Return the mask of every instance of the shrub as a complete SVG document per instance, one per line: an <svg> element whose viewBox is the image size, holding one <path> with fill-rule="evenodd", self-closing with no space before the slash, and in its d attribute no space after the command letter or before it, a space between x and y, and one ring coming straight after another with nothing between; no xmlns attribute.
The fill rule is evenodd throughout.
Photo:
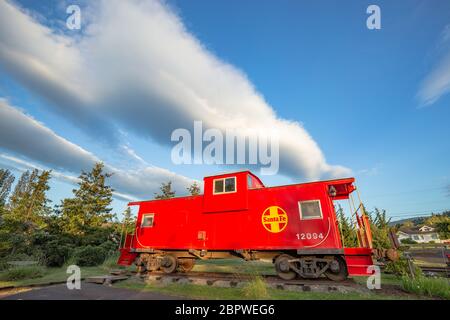
<svg viewBox="0 0 450 320"><path fill-rule="evenodd" d="M114 268L118 268L122 267L117 264L120 254L119 252L115 252L115 253L108 255L106 259L104 261L102 265L104 267L110 269Z"/></svg>
<svg viewBox="0 0 450 320"><path fill-rule="evenodd" d="M108 256L115 254L118 252L118 244L115 243L109 240L101 244L100 247L104 249Z"/></svg>
<svg viewBox="0 0 450 320"><path fill-rule="evenodd" d="M0 271L2 271L8 269L9 265L8 265L6 260L2 259L1 261L0 259Z"/></svg>
<svg viewBox="0 0 450 320"><path fill-rule="evenodd" d="M413 279L404 275L402 278L402 288L406 291L421 295L432 297L437 297L450 300L450 283L448 279L442 278L429 278L422 276L418 276Z"/></svg>
<svg viewBox="0 0 450 320"><path fill-rule="evenodd" d="M394 261L390 261L390 262L386 264L385 270L387 273L391 273L400 276L408 276L410 275L410 271L408 263L408 261L405 257L401 256L398 260ZM417 266L413 264L414 269L414 273L418 276L422 274L422 273L421 269Z"/></svg>
<svg viewBox="0 0 450 320"><path fill-rule="evenodd" d="M41 277L45 275L45 270L46 269L41 266L23 266L21 267L15 267L3 272L0 276L1 281L2 280L9 281L14 281L26 279L32 279Z"/></svg>
<svg viewBox="0 0 450 320"><path fill-rule="evenodd" d="M251 280L242 288L243 294L246 297L252 299L267 299L269 296L267 285L263 278L259 276L256 276L255 278Z"/></svg>
<svg viewBox="0 0 450 320"><path fill-rule="evenodd" d="M53 240L42 246L42 254L45 265L49 267L62 267L70 255L72 251L71 247L65 244L61 243L57 240Z"/></svg>
<svg viewBox="0 0 450 320"><path fill-rule="evenodd" d="M103 263L106 257L106 252L102 247L98 246L94 246L88 245L89 246L82 247L75 249L74 253L72 257L73 263L79 266L95 266L99 265Z"/></svg>
<svg viewBox="0 0 450 320"><path fill-rule="evenodd" d="M9 255L6 257L6 261L34 261L35 259L35 257L28 255L24 253L17 253L15 254Z"/></svg>
<svg viewBox="0 0 450 320"><path fill-rule="evenodd" d="M32 240L33 247L32 248L34 255L39 257L39 262L49 267L61 267L66 261L71 254L72 248L70 244L70 239L63 237L57 237L54 235L43 232L39 232L33 235Z"/></svg>

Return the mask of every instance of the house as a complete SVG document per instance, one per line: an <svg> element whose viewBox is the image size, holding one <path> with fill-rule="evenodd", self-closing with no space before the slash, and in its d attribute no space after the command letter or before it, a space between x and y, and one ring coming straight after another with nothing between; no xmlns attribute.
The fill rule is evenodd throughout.
<svg viewBox="0 0 450 320"><path fill-rule="evenodd" d="M421 227L415 227L411 228L401 227L397 233L398 240L401 242L402 240L409 239L414 241L418 243L427 243L432 242L437 243L441 243L439 236L435 229L429 226L425 225Z"/></svg>

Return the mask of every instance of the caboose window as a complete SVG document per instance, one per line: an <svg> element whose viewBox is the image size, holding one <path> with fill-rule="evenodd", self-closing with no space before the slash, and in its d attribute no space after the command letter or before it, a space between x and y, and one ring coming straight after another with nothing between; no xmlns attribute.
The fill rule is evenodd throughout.
<svg viewBox="0 0 450 320"><path fill-rule="evenodd" d="M229 177L231 178L215 179L214 182L214 194L228 193L235 192L236 190L236 177Z"/></svg>
<svg viewBox="0 0 450 320"><path fill-rule="evenodd" d="M236 182L235 177L231 177L233 178L229 178L225 179L225 192L234 192L236 189Z"/></svg>
<svg viewBox="0 0 450 320"><path fill-rule="evenodd" d="M300 219L304 220L309 219L318 219L322 218L322 212L320 202L319 200L312 200L308 201L299 201L298 203L299 205Z"/></svg>
<svg viewBox="0 0 450 320"><path fill-rule="evenodd" d="M154 214L152 213L150 214L145 214L142 216L141 225L142 228L149 227L153 227L154 221Z"/></svg>

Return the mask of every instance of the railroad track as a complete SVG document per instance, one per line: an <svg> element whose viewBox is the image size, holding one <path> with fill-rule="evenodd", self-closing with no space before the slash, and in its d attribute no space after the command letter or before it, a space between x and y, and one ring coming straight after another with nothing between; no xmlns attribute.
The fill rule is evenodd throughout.
<svg viewBox="0 0 450 320"><path fill-rule="evenodd" d="M159 271L153 272L140 276L145 279L158 280L166 279L170 282L180 282L180 279L201 279L206 280L207 284L211 285L215 282L220 281L230 281L231 286L235 286L239 283L248 281L254 279L256 275L246 274L218 273L216 272L198 272L178 273L168 274ZM308 286L346 286L355 287L360 286L352 279L336 282L325 278L313 279L306 279L284 280L274 275L262 274L264 275L260 275L267 283L274 286L278 285L282 286L285 285Z"/></svg>
<svg viewBox="0 0 450 320"><path fill-rule="evenodd" d="M419 266L420 269L425 272L443 273L445 273L447 276L448 278L450 275L450 267L435 267Z"/></svg>

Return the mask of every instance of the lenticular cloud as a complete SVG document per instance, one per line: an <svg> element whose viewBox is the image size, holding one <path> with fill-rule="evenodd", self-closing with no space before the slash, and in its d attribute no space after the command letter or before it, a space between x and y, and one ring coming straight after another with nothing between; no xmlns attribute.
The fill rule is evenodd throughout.
<svg viewBox="0 0 450 320"><path fill-rule="evenodd" d="M112 144L119 144L116 136L117 126L154 140L163 145L171 145L170 136L175 128L191 128L194 121L201 120L206 127L223 130L227 128L263 130L269 128L277 130L280 140L280 170L283 175L310 180L326 177L338 177L350 173L347 168L328 164L318 145L298 122L278 118L273 109L256 90L243 72L213 55L186 29L178 16L165 4L158 1L130 1L108 0L83 9L82 16L89 17L89 21L82 21L82 32L75 37L64 35L39 23L10 2L0 1L0 67L37 95L46 100L54 110L88 132Z"/></svg>

